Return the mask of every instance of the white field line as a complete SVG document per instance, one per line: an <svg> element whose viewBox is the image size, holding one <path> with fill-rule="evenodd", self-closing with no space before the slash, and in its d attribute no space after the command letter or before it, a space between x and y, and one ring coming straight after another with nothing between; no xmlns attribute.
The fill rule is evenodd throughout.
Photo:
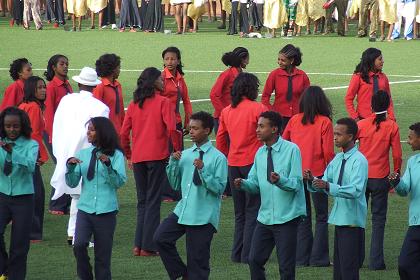
<svg viewBox="0 0 420 280"><path fill-rule="evenodd" d="M307 72L308 75L316 75L337 76L350 76L353 74L351 73L335 73L325 72L327 73L319 72ZM220 73L224 71L220 70L184 70L184 72L189 73ZM391 74L387 74L388 77L395 77L416 78L420 78L420 75L413 75ZM124 72L141 72L145 69L122 69L119 71ZM254 71L250 73L261 74L268 74L271 72L269 71ZM39 68L33 68L33 70L38 71L44 71L47 69ZM82 69L74 68L70 68L69 71L79 71ZM0 71L7 71L10 69L8 68L0 68Z"/></svg>

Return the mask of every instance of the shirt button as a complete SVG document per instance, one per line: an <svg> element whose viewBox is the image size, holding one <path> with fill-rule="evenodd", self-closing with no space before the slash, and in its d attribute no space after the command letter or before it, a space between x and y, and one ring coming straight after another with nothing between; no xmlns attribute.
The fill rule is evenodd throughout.
<svg viewBox="0 0 420 280"><path fill-rule="evenodd" d="M94 197L94 200L96 200L96 197Z"/></svg>
<svg viewBox="0 0 420 280"><path fill-rule="evenodd" d="M187 185L190 186L190 184Z"/></svg>

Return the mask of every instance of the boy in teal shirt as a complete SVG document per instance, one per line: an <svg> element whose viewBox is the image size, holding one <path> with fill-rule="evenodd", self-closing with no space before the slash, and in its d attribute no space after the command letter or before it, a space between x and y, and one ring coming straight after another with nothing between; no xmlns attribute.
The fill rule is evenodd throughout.
<svg viewBox="0 0 420 280"><path fill-rule="evenodd" d="M301 156L298 146L282 139L280 135L282 124L281 116L277 113L272 111L268 111L261 114L258 121L257 132L258 139L266 144L257 151L253 165L246 180L239 178L235 179L234 187L252 193L261 195L261 205L258 213L257 222L253 237L248 261L252 279L266 279L264 266L271 254L273 247L276 246L281 279L295 279L295 266L298 223L301 217L306 215L306 208L301 167Z"/></svg>
<svg viewBox="0 0 420 280"><path fill-rule="evenodd" d="M391 186L394 187L398 195L403 196L410 194L409 213L409 227L403 244L401 250L398 262L398 267L400 279L409 280L418 279L420 276L420 252L419 248L420 240L420 162L420 154L416 154L409 158L405 172L401 180L399 174L395 172L391 173L389 177ZM409 127L408 143L414 152L420 150L420 122L417 122Z"/></svg>
<svg viewBox="0 0 420 280"><path fill-rule="evenodd" d="M304 178L308 180L309 184L309 190L324 192L334 197L334 203L329 218L328 222L335 225L334 256L334 275L333 279L350 279L355 280L359 279L359 271L364 255L364 229L366 224L367 208L365 194L368 175L368 164L366 158L360 153L355 145L356 136L358 131L357 123L351 118L338 119L334 128L334 140L336 147L341 148L342 152L337 154L334 158L328 165L322 179L314 178L310 170L304 170Z"/></svg>
<svg viewBox="0 0 420 280"><path fill-rule="evenodd" d="M227 182L227 161L224 155L215 148L208 139L213 127L213 117L205 112L197 112L190 117L190 137L194 144L191 148L173 153L166 170L170 184L174 190L182 192L182 197L174 210L159 226L154 235L154 241L158 248L159 254L171 280L181 278L186 279L208 279L210 271L209 261L210 257L210 248L213 235L217 230L220 216L221 198ZM187 265L184 264L176 249L176 241L186 233Z"/></svg>

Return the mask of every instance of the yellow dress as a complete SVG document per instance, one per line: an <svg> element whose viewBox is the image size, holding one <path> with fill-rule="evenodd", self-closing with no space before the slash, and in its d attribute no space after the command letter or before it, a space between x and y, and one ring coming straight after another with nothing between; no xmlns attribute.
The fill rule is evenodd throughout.
<svg viewBox="0 0 420 280"><path fill-rule="evenodd" d="M222 0L221 2L222 6L221 9L225 11L226 11L226 12L228 15L231 14L232 6L232 4L230 0Z"/></svg>
<svg viewBox="0 0 420 280"><path fill-rule="evenodd" d="M420 0L417 0L417 7L416 18L415 18L417 23L420 23Z"/></svg>
<svg viewBox="0 0 420 280"><path fill-rule="evenodd" d="M361 0L353 0L349 11L348 16L349 17L353 19L357 16L355 15L358 14L361 7Z"/></svg>
<svg viewBox="0 0 420 280"><path fill-rule="evenodd" d="M264 26L271 29L278 28L282 27L287 21L287 14L282 0L266 0L264 4Z"/></svg>
<svg viewBox="0 0 420 280"><path fill-rule="evenodd" d="M169 4L170 4L170 0L162 0L161 3L162 5ZM140 2L141 2L141 1L140 0Z"/></svg>
<svg viewBox="0 0 420 280"><path fill-rule="evenodd" d="M102 10L107 7L108 3L108 1L106 0L87 0L87 6L91 12L97 13L101 11Z"/></svg>
<svg viewBox="0 0 420 280"><path fill-rule="evenodd" d="M200 17L207 12L206 11L205 2L202 0L193 0L193 3L189 5L188 4L187 16L194 20L198 20L199 16Z"/></svg>
<svg viewBox="0 0 420 280"><path fill-rule="evenodd" d="M325 11L322 7L325 2L324 0L299 0L297 8L297 12L296 19L295 23L300 26L306 26L308 23L308 19L313 19L311 20L315 21L323 17L325 17Z"/></svg>
<svg viewBox="0 0 420 280"><path fill-rule="evenodd" d="M85 0L66 0L67 6L67 10L69 14L73 14L77 17L85 16L87 12L87 1Z"/></svg>
<svg viewBox="0 0 420 280"><path fill-rule="evenodd" d="M390 24L397 22L397 0L379 0L379 20L387 23Z"/></svg>

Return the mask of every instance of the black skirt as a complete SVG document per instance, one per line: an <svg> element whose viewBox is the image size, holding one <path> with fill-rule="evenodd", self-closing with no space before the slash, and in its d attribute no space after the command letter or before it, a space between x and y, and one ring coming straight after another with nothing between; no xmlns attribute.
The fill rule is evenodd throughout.
<svg viewBox="0 0 420 280"><path fill-rule="evenodd" d="M145 13L143 25L143 30L146 31L159 32L163 32L164 27L163 12L161 4L161 0L150 0L148 4L145 8Z"/></svg>

